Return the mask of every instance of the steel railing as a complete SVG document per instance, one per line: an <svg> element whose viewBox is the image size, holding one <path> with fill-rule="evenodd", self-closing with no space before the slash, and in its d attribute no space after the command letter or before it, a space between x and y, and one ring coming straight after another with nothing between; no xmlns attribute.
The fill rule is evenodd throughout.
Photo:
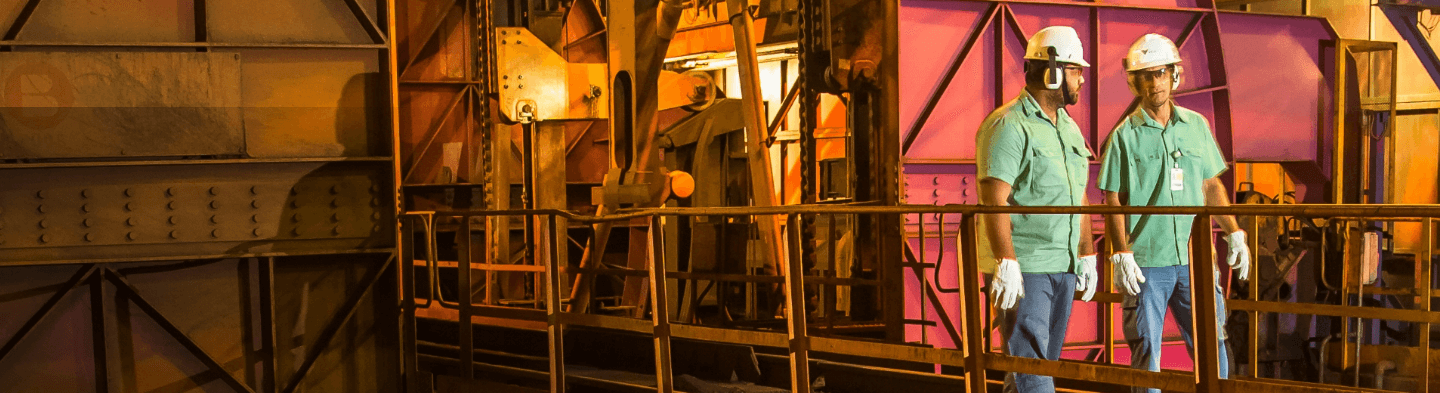
<svg viewBox="0 0 1440 393"><path fill-rule="evenodd" d="M964 205L905 205L899 206L797 205L766 207L668 208L625 210L602 216L586 216L558 210L530 210L411 212L402 215L402 226L424 231L426 261L417 263L429 272L427 301L417 304L413 278L405 277L403 286L405 314L412 329L416 307L429 308L432 301L458 310L458 322L484 322L484 318L523 321L548 331L551 391L564 392L566 379L562 333L567 325L627 331L653 336L656 347L656 377L659 392L672 390L670 339L690 339L789 349L792 390L809 391L809 352L817 352L939 364L963 368L968 392L985 391L984 370L1020 372L1181 392L1363 390L1358 388L1233 376L1225 380L1219 379L1217 315L1209 312L1194 313L1195 365L1194 372L1149 372L1113 364L1019 358L992 352L989 343L989 329L974 246L977 214L1195 214L1191 252L1192 288L1215 288L1211 216L1224 215L1419 221L1423 227L1425 252L1413 292L1419 299L1432 299L1430 256L1434 255L1434 220L1440 217L1440 205L1238 205L1223 207L1003 207ZM528 267L470 263L471 269L459 269L460 296L453 302L440 299L435 241L437 221L453 221L458 225L460 261L469 261L471 218L529 216L548 222L551 228L564 228L570 222L593 224L643 219L656 229L669 217L727 217L769 215L785 216L787 239L799 239L799 216L868 215L921 215L919 232L925 240L925 215L937 215L938 232L944 236L945 215L958 215L959 276L955 288L932 288L926 283L922 296L940 306L932 291L960 293L962 324L945 327L961 347L957 349L815 336L810 333L807 318L794 318L791 310L804 310L805 285L877 285L878 281L806 275L800 263L800 243L789 240L780 277L733 275L723 277L667 272L662 231L650 230L648 269L578 268L569 265L565 253L567 239L540 235L535 246L546 248ZM671 323L668 309L668 280L729 280L783 284L786 332L731 329ZM562 311L561 279L566 273L585 273L647 277L651 311L649 320ZM1392 309L1361 306L1262 301L1257 290L1251 290L1247 299L1228 299L1228 310L1249 312L1249 370L1255 371L1259 312L1343 317L1348 318L1382 319L1420 324L1423 333L1440 320L1440 312L1430 310L1430 301L1416 302L1418 309ZM527 271L544 275L544 295L536 294L536 308L543 302L543 311L473 304L469 270ZM1215 291L1194 291L1193 310L1215 310ZM415 266L413 242L408 233L401 247L407 266ZM1422 356L1426 375L1422 377L1422 390L1429 385L1430 356ZM461 329L461 348L474 348L468 329ZM922 256L918 269L936 268L935 286L939 286L940 263L926 265ZM1096 296L1107 309L1120 296ZM1108 344L1114 336L1108 318L1103 336ZM406 367L414 367L413 344L406 355ZM1429 351L1429 334L1420 337L1421 351ZM1251 283L1257 282L1260 268L1251 268ZM1102 288L1108 288L1108 273L1102 269ZM460 357L461 367L471 367L470 358ZM1258 250L1256 236L1250 236L1252 250ZM1359 273L1359 268L1347 266L1346 274Z"/></svg>

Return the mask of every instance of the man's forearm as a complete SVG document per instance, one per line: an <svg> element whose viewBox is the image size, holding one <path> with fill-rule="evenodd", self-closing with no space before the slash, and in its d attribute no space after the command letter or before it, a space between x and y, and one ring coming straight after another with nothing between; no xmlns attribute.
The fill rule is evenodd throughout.
<svg viewBox="0 0 1440 393"><path fill-rule="evenodd" d="M989 238L992 255L996 258L1004 258L1015 259L1016 257L1013 247L1012 236L1011 218L1010 214L984 214L985 230ZM980 204L990 206L1006 206L1012 191L1011 186L1007 183L994 178L984 178L978 185L980 193Z"/></svg>
<svg viewBox="0 0 1440 393"><path fill-rule="evenodd" d="M1205 198L1207 206L1216 206L1221 207L1230 206L1230 202L1228 191L1222 182L1217 178L1206 179L1205 186ZM1212 216L1212 220L1220 225L1223 230L1228 234L1241 229L1233 215L1224 215L1220 216Z"/></svg>
<svg viewBox="0 0 1440 393"><path fill-rule="evenodd" d="M1111 244L1113 252L1119 252L1130 251L1128 243L1128 236L1125 222L1126 218L1123 214L1105 215L1105 233ZM1119 193L1105 191L1107 205L1114 206L1124 206L1120 201Z"/></svg>
<svg viewBox="0 0 1440 393"><path fill-rule="evenodd" d="M1086 255L1095 254L1094 245L1093 220L1093 215L1089 214L1082 214L1080 221L1080 234L1077 246L1079 255Z"/></svg>

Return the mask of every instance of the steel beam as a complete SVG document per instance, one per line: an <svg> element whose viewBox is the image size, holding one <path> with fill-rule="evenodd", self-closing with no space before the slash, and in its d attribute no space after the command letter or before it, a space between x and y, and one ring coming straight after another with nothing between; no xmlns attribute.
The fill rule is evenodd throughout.
<svg viewBox="0 0 1440 393"><path fill-rule="evenodd" d="M307 373L312 369L314 364L327 348L334 337L353 317L361 302L372 290L389 269L396 265L394 254L389 259L369 273L361 282L361 287L358 291L354 291L341 307L335 316L329 321L307 353L305 359L298 367L281 392L286 393L292 393L296 391Z"/></svg>
<svg viewBox="0 0 1440 393"><path fill-rule="evenodd" d="M92 274L96 273L97 269L94 265L83 265L61 289L51 296L31 318L15 332L13 336L0 349L0 361L4 360L7 355L41 322L48 317L50 313L63 298L76 288L86 282Z"/></svg>
<svg viewBox="0 0 1440 393"><path fill-rule="evenodd" d="M1431 45L1428 39L1429 34L1421 30L1419 26L1419 14L1422 8L1397 4L1387 4L1383 2L1379 6L1381 10L1386 16L1400 35L1412 49L1419 59L1434 83L1440 86L1440 56ZM1434 1L1411 0L1407 2L1421 4L1434 9L1440 8L1440 2ZM1398 58L1393 61L1398 63ZM1394 0L1398 3L1401 0ZM1338 90L1337 95L1341 95Z"/></svg>
<svg viewBox="0 0 1440 393"><path fill-rule="evenodd" d="M97 274L103 274L117 289L121 293L145 313L174 339L184 347L212 372L220 374L220 379L236 391L254 393L252 389L240 381L191 339L179 328L172 323L151 304L120 274L107 268L101 268Z"/></svg>

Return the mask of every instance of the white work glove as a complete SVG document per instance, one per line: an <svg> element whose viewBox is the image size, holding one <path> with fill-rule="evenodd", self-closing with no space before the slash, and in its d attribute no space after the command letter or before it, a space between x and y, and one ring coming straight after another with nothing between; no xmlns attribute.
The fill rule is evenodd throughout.
<svg viewBox="0 0 1440 393"><path fill-rule="evenodd" d="M1090 301L1095 293L1099 282L1096 266L1097 256L1094 254L1078 257L1079 267L1076 273L1077 277L1076 292L1083 292L1081 299L1083 301Z"/></svg>
<svg viewBox="0 0 1440 393"><path fill-rule="evenodd" d="M1128 251L1115 253L1109 258L1112 263L1115 276L1115 281L1125 293L1131 296L1136 296L1140 294L1141 290L1140 284L1145 282L1146 280L1134 259L1133 253Z"/></svg>
<svg viewBox="0 0 1440 393"><path fill-rule="evenodd" d="M1250 265L1251 253L1246 238L1246 233L1242 230L1238 230L1226 236L1229 247L1227 262L1231 269L1238 273L1240 281L1248 281Z"/></svg>
<svg viewBox="0 0 1440 393"><path fill-rule="evenodd" d="M1003 310L1008 310L1014 308L1019 298L1024 297L1023 279L1017 260L1004 258L1001 259L991 283L991 295L993 306Z"/></svg>

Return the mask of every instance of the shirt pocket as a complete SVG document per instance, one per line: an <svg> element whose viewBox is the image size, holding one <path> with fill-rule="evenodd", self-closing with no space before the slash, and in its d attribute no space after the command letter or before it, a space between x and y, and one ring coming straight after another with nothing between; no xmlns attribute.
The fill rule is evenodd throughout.
<svg viewBox="0 0 1440 393"><path fill-rule="evenodd" d="M1067 186L1068 179L1066 175L1067 169L1064 155L1060 146L1038 146L1031 149L1031 171L1032 175L1030 186L1043 195L1053 195L1055 190L1064 190Z"/></svg>
<svg viewBox="0 0 1440 393"><path fill-rule="evenodd" d="M1158 149L1144 152L1136 152L1134 159L1134 171L1138 176L1130 181L1132 192L1142 189L1148 189L1144 187L1135 187L1140 184L1159 182L1163 179L1161 177L1168 166L1163 154Z"/></svg>
<svg viewBox="0 0 1440 393"><path fill-rule="evenodd" d="M1195 147L1182 147L1180 150L1182 154L1179 160L1179 164L1185 169L1187 175L1193 174L1195 179L1202 179L1209 174L1210 168L1206 168L1207 163L1204 157L1204 153L1202 149Z"/></svg>

